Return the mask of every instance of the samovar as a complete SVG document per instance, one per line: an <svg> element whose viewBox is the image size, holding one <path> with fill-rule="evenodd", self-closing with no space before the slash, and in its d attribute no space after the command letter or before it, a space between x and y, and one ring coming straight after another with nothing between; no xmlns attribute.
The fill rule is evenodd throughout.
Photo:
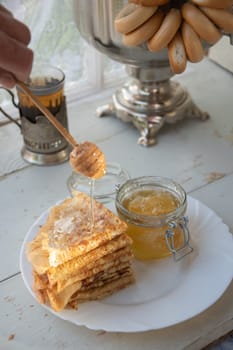
<svg viewBox="0 0 233 350"><path fill-rule="evenodd" d="M173 124L184 118L194 117L204 121L208 118L208 114L200 109L193 101L188 91L177 82L171 79L174 75L170 67L166 48L157 53L149 52L145 44L138 47L128 47L123 44L121 35L114 29L114 20L119 12L127 2L127 0L73 0L73 7L74 17L78 29L81 35L88 43L107 56L112 59L125 64L129 77L125 83L115 91L112 97L112 101L108 104L97 108L97 114L101 116L114 115L124 121L133 123L140 133L138 143L145 146L156 144L156 135L165 123Z"/></svg>

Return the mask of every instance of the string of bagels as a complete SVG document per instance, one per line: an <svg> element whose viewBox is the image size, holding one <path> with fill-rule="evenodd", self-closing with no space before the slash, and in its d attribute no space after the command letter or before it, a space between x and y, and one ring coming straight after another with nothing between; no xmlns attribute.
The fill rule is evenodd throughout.
<svg viewBox="0 0 233 350"><path fill-rule="evenodd" d="M130 0L120 11L115 19L115 28L117 32L121 33L123 42L126 46L133 47L146 44L149 51L153 52L157 52L165 48L168 48L168 57L172 71L176 74L182 73L185 69L188 61L195 63L200 62L203 58L205 54L205 43L212 45L219 41L223 34L229 34L233 33L233 0L192 0L188 1L180 0Z"/></svg>

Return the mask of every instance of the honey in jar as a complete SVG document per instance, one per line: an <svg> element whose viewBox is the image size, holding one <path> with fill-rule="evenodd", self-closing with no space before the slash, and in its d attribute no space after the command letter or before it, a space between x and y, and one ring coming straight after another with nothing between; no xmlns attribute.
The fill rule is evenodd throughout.
<svg viewBox="0 0 233 350"><path fill-rule="evenodd" d="M133 239L133 250L135 257L141 260L147 260L163 258L172 254L175 254L184 248L188 244L187 235L187 229L184 225L183 216L185 213L187 205L186 194L182 187L173 181L169 179L158 177L143 177L129 180L119 189L116 198L116 207L119 215L128 225L127 234Z"/></svg>

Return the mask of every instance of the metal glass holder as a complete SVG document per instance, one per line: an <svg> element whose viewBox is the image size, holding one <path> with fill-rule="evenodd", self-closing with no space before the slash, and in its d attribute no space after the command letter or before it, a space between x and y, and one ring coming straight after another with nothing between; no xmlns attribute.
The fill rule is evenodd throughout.
<svg viewBox="0 0 233 350"><path fill-rule="evenodd" d="M38 115L35 119L35 122L30 121L27 117L21 116L21 130L24 140L24 144L23 148L21 152L22 156L27 162L38 165L51 165L61 163L69 159L69 155L71 151L71 147L68 143L56 128L42 115ZM61 124L68 128L67 116L66 107L66 103L65 98L60 108L59 112L55 114L56 117Z"/></svg>

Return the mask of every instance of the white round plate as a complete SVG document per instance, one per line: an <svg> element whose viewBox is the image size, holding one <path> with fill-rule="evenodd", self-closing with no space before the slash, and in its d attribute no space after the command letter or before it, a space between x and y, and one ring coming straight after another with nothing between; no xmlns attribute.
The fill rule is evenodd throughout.
<svg viewBox="0 0 233 350"><path fill-rule="evenodd" d="M136 332L162 328L173 325L186 320L200 313L212 305L224 292L232 280L233 276L233 240L228 228L214 212L196 199L188 196L188 208L189 226L194 252L178 262L174 262L172 258L147 263L134 261L133 266L136 278L135 284L100 301L89 302L81 304L77 310L65 310L58 313L53 311L50 307L42 305L58 317L69 321L77 325L83 325L91 329L118 332ZM31 294L35 297L32 288L32 275L31 266L28 262L25 255L26 244L34 238L39 228L46 221L48 210L41 215L28 232L22 245L20 257L20 266L24 282Z"/></svg>

